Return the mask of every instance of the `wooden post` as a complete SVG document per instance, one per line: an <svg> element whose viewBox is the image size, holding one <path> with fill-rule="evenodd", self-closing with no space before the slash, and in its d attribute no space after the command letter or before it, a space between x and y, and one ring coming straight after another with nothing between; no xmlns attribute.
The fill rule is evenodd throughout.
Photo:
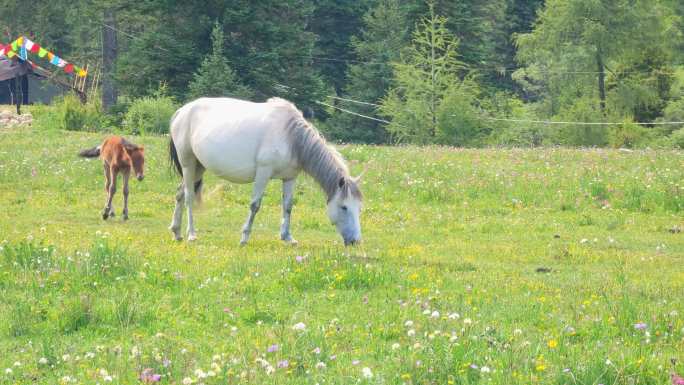
<svg viewBox="0 0 684 385"><path fill-rule="evenodd" d="M102 58L103 62L102 91L102 106L105 111L112 107L117 101L118 92L114 80L115 67L117 55L116 15L116 11L112 7L108 7L104 11L103 40L103 47Z"/></svg>

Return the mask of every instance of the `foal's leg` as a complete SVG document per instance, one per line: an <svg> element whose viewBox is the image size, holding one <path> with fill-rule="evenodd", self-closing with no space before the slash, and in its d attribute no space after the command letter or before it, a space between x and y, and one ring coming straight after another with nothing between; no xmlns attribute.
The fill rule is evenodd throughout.
<svg viewBox="0 0 684 385"><path fill-rule="evenodd" d="M174 234L174 238L178 241L182 240L181 229L182 218L183 214L185 194L184 193L184 185L182 181L177 189L177 192L175 198L176 202L174 210L173 217L171 224L169 228Z"/></svg>
<svg viewBox="0 0 684 385"><path fill-rule="evenodd" d="M248 241L255 216L259 209L266 186L272 175L272 170L269 168L257 168L255 179L254 181L252 197L250 207L250 212L242 230L242 235L240 243L241 245L245 245Z"/></svg>
<svg viewBox="0 0 684 385"><path fill-rule="evenodd" d="M123 182L123 188L124 204L123 213L122 211L123 220L128 220L128 204L129 184L130 170L126 170L128 171L124 171L122 176Z"/></svg>
<svg viewBox="0 0 684 385"><path fill-rule="evenodd" d="M293 204L293 195L295 183L295 178L290 180L284 180L282 187L283 194L282 195L282 215L283 215L280 233L281 240L292 244L296 244L298 242L291 236L290 229L290 220L291 212Z"/></svg>
<svg viewBox="0 0 684 385"><path fill-rule="evenodd" d="M107 219L109 217L113 217L114 215L112 204L113 197L116 191L116 180L118 172L110 168L110 183L108 193L108 198L107 203L103 212L103 219Z"/></svg>

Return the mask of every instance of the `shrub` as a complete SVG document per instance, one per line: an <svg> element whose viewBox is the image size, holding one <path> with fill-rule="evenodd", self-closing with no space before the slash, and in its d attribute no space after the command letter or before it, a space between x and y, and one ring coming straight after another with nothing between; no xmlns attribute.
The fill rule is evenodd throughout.
<svg viewBox="0 0 684 385"><path fill-rule="evenodd" d="M629 148L642 147L648 144L653 135L648 128L632 122L626 122L620 125L613 126L609 129L608 136L608 141L609 145L615 148Z"/></svg>
<svg viewBox="0 0 684 385"><path fill-rule="evenodd" d="M164 134L168 132L170 119L177 109L177 105L172 98L161 93L158 93L154 96L143 97L133 101L125 115L123 127L126 132L132 134L144 134L149 133L160 134Z"/></svg>
<svg viewBox="0 0 684 385"><path fill-rule="evenodd" d="M78 97L72 94L68 94L56 99L51 106L42 106L38 108L32 108L31 110L34 115L34 126L38 129L57 129L75 131L95 131L100 130L102 126L103 117L100 100L95 97L83 105Z"/></svg>

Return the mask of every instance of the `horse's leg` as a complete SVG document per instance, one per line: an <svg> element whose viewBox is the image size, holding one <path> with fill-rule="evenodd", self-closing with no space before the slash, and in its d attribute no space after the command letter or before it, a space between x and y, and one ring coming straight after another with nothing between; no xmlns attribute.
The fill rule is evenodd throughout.
<svg viewBox="0 0 684 385"><path fill-rule="evenodd" d="M283 214L280 232L281 240L292 244L296 244L297 242L292 236L290 232L290 222L291 212L293 204L293 197L295 182L295 178L290 180L284 180L282 187L282 211L283 209L282 216Z"/></svg>
<svg viewBox="0 0 684 385"><path fill-rule="evenodd" d="M103 164L105 180L105 191L107 194L107 201L109 201L109 192L111 184L111 179L110 168L108 162L104 161ZM109 211L108 204L106 203L104 208L102 214L103 219L106 220L107 219L109 215Z"/></svg>
<svg viewBox="0 0 684 385"><path fill-rule="evenodd" d="M182 218L183 214L185 194L184 193L184 185L182 181L177 189L177 192L175 197L176 201L174 210L172 222L169 228L174 234L174 238L178 241L182 240L181 229Z"/></svg>
<svg viewBox="0 0 684 385"><path fill-rule="evenodd" d="M196 232L194 226L192 211L195 194L194 187L196 168L195 162L189 167L182 167L183 175L183 181L184 199L188 217L187 240L189 241L193 241L197 239Z"/></svg>
<svg viewBox="0 0 684 385"><path fill-rule="evenodd" d="M272 174L272 170L269 168L257 168L250 207L250 212L242 230L242 235L240 243L242 245L246 244L250 235L252 226L256 213L258 212L265 189Z"/></svg>
<svg viewBox="0 0 684 385"><path fill-rule="evenodd" d="M125 171L124 171L122 176L123 182L123 188L124 206L123 210L122 215L123 220L128 220L128 203L129 185L130 169Z"/></svg>
<svg viewBox="0 0 684 385"><path fill-rule="evenodd" d="M109 217L114 217L114 212L112 207L112 203L113 197L116 191L116 180L118 172L110 167L110 184L108 193L108 198L106 206L103 213L103 219L107 219Z"/></svg>

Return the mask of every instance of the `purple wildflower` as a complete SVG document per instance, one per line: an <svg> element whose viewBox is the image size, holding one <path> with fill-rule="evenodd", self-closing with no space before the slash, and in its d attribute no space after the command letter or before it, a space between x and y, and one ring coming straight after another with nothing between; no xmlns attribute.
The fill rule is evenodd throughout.
<svg viewBox="0 0 684 385"><path fill-rule="evenodd" d="M276 344L272 344L274 345L269 346L267 350L267 352L271 353L275 352L279 350L279 346Z"/></svg>
<svg viewBox="0 0 684 385"><path fill-rule="evenodd" d="M282 361L278 361L277 366L279 368L288 368L289 366L289 361L287 360L280 360Z"/></svg>
<svg viewBox="0 0 684 385"><path fill-rule="evenodd" d="M648 327L646 323L643 323L642 322L634 324L634 328L637 330L643 330L647 328Z"/></svg>
<svg viewBox="0 0 684 385"><path fill-rule="evenodd" d="M305 257L300 255L297 255L295 258L296 262L301 263L305 260Z"/></svg>
<svg viewBox="0 0 684 385"><path fill-rule="evenodd" d="M151 383L158 382L162 379L160 374L155 374L152 368L145 368L141 373L139 377L140 380L145 383Z"/></svg>

